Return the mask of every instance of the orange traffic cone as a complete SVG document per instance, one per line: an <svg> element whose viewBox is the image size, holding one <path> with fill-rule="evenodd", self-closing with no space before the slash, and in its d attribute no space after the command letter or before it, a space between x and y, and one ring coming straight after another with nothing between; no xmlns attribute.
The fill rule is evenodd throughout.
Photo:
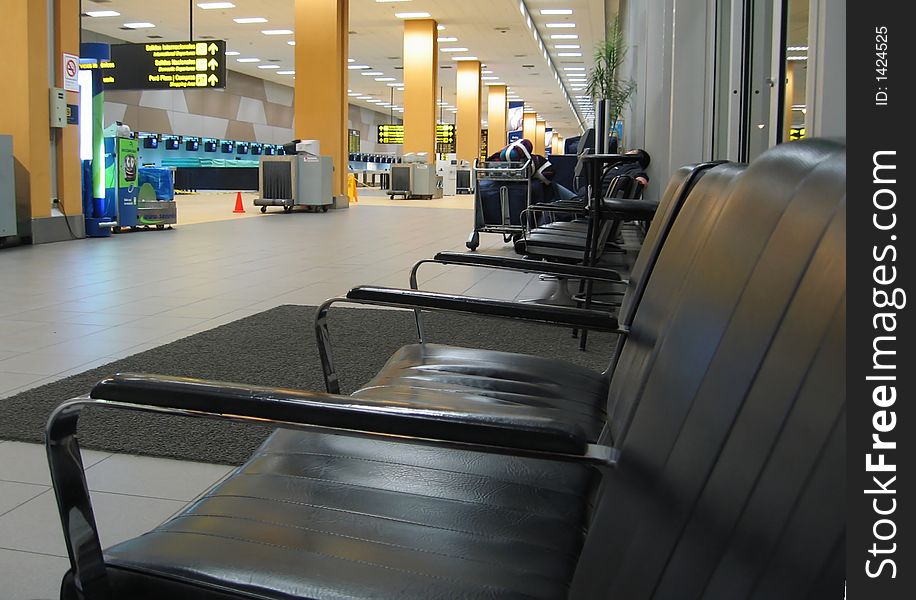
<svg viewBox="0 0 916 600"><path fill-rule="evenodd" d="M246 212L243 206L242 196L241 192L237 192L237 196L235 206L233 213L244 213Z"/></svg>

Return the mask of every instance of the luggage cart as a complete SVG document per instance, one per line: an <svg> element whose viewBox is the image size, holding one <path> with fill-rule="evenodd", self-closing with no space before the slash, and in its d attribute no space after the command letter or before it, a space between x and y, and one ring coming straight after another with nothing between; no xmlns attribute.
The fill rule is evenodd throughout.
<svg viewBox="0 0 916 600"><path fill-rule="evenodd" d="M475 161L472 171L474 182L474 227L466 243L467 248L474 252L480 244L480 233L501 233L506 243L520 239L524 235L525 227L523 219L531 200L531 183L533 172L533 166L530 159L522 162L488 161Z"/></svg>

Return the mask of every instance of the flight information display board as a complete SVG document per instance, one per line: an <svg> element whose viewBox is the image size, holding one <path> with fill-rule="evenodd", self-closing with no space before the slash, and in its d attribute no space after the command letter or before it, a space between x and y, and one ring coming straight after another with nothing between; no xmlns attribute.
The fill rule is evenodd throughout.
<svg viewBox="0 0 916 600"><path fill-rule="evenodd" d="M377 144L403 144L404 140L404 125L387 124L378 126ZM455 124L438 124L436 127L436 140L437 144L453 145L455 140Z"/></svg>
<svg viewBox="0 0 916 600"><path fill-rule="evenodd" d="M110 60L97 64L82 64L81 69L101 68L105 89L116 90L226 88L226 43L222 40L207 40L130 44L118 44L110 46Z"/></svg>

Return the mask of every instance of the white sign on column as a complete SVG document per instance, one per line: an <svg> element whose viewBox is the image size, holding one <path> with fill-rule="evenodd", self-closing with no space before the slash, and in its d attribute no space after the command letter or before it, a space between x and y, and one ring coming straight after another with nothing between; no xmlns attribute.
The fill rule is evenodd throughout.
<svg viewBox="0 0 916 600"><path fill-rule="evenodd" d="M71 54L63 53L62 58L63 86L66 91L75 92L79 92L78 74L79 72L79 57Z"/></svg>

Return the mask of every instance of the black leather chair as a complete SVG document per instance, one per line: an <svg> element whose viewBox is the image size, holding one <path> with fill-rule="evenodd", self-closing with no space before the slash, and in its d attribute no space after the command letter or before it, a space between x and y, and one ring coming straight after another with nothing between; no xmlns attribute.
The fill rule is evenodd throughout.
<svg viewBox="0 0 916 600"><path fill-rule="evenodd" d="M814 140L784 145L763 155L742 174L714 215L697 215L693 226L709 227L708 237L689 252L681 252L682 221L676 220L651 276L607 396L613 428L596 444L559 410L536 406L427 403L422 397L384 400L163 377L122 375L97 384L91 395L61 405L48 425L49 461L72 566L63 581L63 599L462 598L743 598L768 599L835 598L842 594L845 556L845 508L834 500L845 491L845 148L833 143ZM316 431L278 430L245 465L190 507L151 532L102 552L80 462L76 431L80 410L87 405L278 423Z"/></svg>

